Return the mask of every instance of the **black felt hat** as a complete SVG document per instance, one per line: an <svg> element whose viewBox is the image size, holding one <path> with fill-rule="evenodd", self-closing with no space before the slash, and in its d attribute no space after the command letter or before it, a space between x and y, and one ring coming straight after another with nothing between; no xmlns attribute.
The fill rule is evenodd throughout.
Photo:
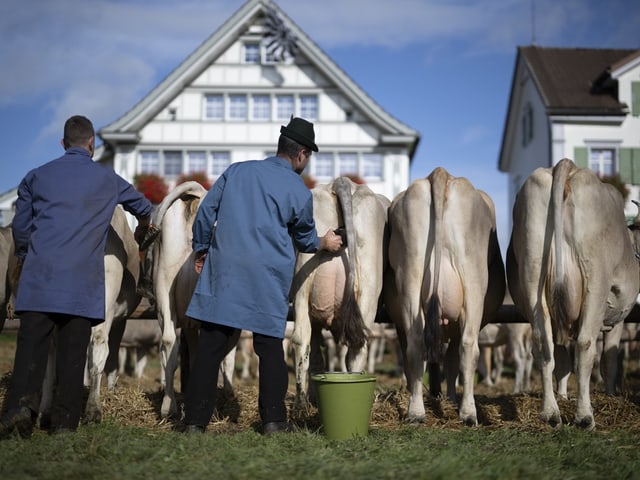
<svg viewBox="0 0 640 480"><path fill-rule="evenodd" d="M280 133L285 136L295 141L300 144L309 148L316 152L319 150L315 142L315 135L313 125L314 124L304 119L292 116L288 126L281 126Z"/></svg>

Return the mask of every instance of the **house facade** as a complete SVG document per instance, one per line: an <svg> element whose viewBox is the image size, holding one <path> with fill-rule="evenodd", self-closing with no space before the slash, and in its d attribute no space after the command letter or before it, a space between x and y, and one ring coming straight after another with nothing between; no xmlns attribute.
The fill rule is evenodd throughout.
<svg viewBox="0 0 640 480"><path fill-rule="evenodd" d="M509 198L511 206L520 188L528 176L538 167L551 167L564 158L571 158L579 167L589 167L606 180L614 181L618 179L627 186L629 193L624 213L629 217L637 215L637 209L630 201L640 199L640 50L612 49L554 48L533 46L518 47L498 165L499 170L509 174Z"/></svg>
<svg viewBox="0 0 640 480"><path fill-rule="evenodd" d="M318 183L327 183L337 176L351 174L362 178L372 190L391 198L409 186L409 168L420 138L419 133L393 117L379 106L322 51L272 0L249 0L144 98L120 118L99 130L103 144L96 156L97 161L111 165L119 175L132 182L137 174L152 173L162 176L171 189L181 175L205 172L211 183L233 162L264 158L275 153L280 127L288 123L292 115L302 117L314 123L319 152L314 153L305 173Z"/></svg>

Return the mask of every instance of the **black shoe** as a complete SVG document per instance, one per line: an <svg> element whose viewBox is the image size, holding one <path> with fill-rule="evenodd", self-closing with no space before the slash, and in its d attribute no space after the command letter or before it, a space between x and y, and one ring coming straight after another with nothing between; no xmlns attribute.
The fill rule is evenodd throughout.
<svg viewBox="0 0 640 480"><path fill-rule="evenodd" d="M9 412L0 422L0 440L10 438L15 434L25 439L30 438L33 431L34 421L31 410L26 407L21 407L13 412Z"/></svg>
<svg viewBox="0 0 640 480"><path fill-rule="evenodd" d="M291 433L295 431L294 427L289 423L284 421L282 422L268 422L263 424L262 429L262 435L269 435L280 432L285 433Z"/></svg>
<svg viewBox="0 0 640 480"><path fill-rule="evenodd" d="M184 432L186 434L204 434L205 430L205 427L200 425L185 425Z"/></svg>

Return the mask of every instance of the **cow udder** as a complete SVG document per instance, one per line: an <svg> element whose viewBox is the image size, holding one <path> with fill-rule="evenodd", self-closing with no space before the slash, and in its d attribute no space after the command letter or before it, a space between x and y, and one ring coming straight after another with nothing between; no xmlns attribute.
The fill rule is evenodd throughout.
<svg viewBox="0 0 640 480"><path fill-rule="evenodd" d="M314 276L309 303L310 311L310 316L313 321L321 323L323 328L329 328L341 306L346 278L345 267L341 258L339 256L321 264L317 269Z"/></svg>

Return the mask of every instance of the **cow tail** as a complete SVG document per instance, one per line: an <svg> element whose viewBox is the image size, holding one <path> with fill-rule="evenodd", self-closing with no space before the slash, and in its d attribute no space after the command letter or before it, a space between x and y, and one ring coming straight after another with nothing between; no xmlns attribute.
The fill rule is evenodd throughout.
<svg viewBox="0 0 640 480"><path fill-rule="evenodd" d="M337 196L343 215L343 219L347 238L348 264L346 285L340 315L340 337L347 345L351 349L359 350L365 346L368 334L356 297L356 248L357 240L353 220L351 181L345 177L339 177L334 182L333 189Z"/></svg>
<svg viewBox="0 0 640 480"><path fill-rule="evenodd" d="M175 201L182 198L186 195L201 198L206 194L206 190L200 183L193 181L188 181L178 185L165 196L165 197L155 210L153 214L152 223L160 227L166 211L172 206Z"/></svg>
<svg viewBox="0 0 640 480"><path fill-rule="evenodd" d="M444 227L443 220L448 182L448 173L438 166L429 177L431 185L433 221L432 221L434 236L433 255L434 259L433 268L433 280L431 284L432 292L425 292L429 295L425 311L425 320L424 339L427 355L427 362L441 364L441 329L440 325L441 309L441 301L438 293L441 261L444 239ZM425 258L425 263L429 263L428 252ZM425 272L428 272L428 268L425 264Z"/></svg>
<svg viewBox="0 0 640 480"><path fill-rule="evenodd" d="M565 344L568 340L570 327L566 309L568 295L564 272L564 260L562 247L564 218L564 201L569 192L568 180L572 170L573 163L566 159L561 161L554 167L552 184L551 205L553 220L553 245L555 261L549 298L549 308L556 325L556 344ZM551 255L547 255L548 262Z"/></svg>

